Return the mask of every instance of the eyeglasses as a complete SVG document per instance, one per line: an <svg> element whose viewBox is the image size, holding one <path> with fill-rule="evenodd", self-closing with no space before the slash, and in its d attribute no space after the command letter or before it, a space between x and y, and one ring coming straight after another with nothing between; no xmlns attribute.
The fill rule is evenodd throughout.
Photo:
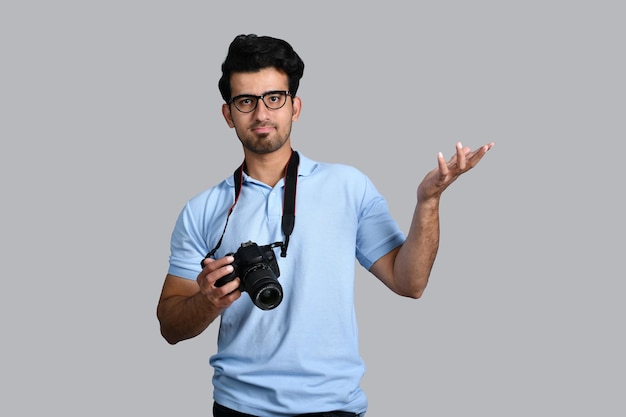
<svg viewBox="0 0 626 417"><path fill-rule="evenodd" d="M249 113L254 111L257 107L259 99L261 99L267 108L271 110L277 110L281 108L286 104L287 96L291 96L290 91L268 91L259 96L246 94L233 97L228 104L234 104L237 109L238 110L243 113Z"/></svg>

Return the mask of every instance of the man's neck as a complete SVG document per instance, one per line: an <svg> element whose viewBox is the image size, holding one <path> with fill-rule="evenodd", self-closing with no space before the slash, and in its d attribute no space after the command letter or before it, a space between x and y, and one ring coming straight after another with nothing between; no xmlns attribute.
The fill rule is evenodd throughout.
<svg viewBox="0 0 626 417"><path fill-rule="evenodd" d="M255 179L273 187L285 176L285 169L291 156L292 150L288 146L280 149L274 152L266 154L257 154L249 152L245 152L246 170L248 175Z"/></svg>

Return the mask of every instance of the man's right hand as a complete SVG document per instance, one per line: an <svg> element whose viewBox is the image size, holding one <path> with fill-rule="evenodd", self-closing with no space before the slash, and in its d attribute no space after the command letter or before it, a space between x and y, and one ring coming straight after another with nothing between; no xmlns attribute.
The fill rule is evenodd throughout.
<svg viewBox="0 0 626 417"><path fill-rule="evenodd" d="M215 260L211 258L206 258L203 262L203 269L198 276L196 280L198 284L201 293L214 305L218 308L223 310L229 306L242 295L239 289L240 281L238 277L220 287L215 287L215 282L219 279L231 273L233 270L232 264L235 259L231 255Z"/></svg>

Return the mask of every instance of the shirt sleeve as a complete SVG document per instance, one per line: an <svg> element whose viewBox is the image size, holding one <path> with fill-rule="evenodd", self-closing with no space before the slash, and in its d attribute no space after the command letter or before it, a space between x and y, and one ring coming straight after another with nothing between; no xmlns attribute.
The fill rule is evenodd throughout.
<svg viewBox="0 0 626 417"><path fill-rule="evenodd" d="M202 236L197 217L188 202L180 213L177 220L171 237L169 267L168 273L180 277L195 280L201 269L200 263L206 255L207 249L205 240Z"/></svg>
<svg viewBox="0 0 626 417"><path fill-rule="evenodd" d="M399 228L396 221L391 217L386 200L378 191L370 180L366 177L363 198L359 219L357 238L356 256L359 262L364 268L369 269L380 258L404 243L405 239L405 235Z"/></svg>

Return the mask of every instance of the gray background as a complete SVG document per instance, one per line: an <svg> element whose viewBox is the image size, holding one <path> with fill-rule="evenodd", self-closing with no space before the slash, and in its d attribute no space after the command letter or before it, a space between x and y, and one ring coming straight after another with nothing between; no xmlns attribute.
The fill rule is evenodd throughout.
<svg viewBox="0 0 626 417"><path fill-rule="evenodd" d="M307 64L300 92L304 110L292 133L294 147L313 159L350 163L367 173L387 199L402 229L408 229L419 181L435 164L438 150L450 157L458 140L473 148L493 140L497 144L480 165L448 189L442 203L442 242L428 290L420 301L397 298L361 269L357 275L357 303L363 355L369 368L362 384L370 399L369 416L412 415L435 416L623 416L625 387L623 199L625 116L624 13L619 1L586 1L289 2L129 1L4 1L0 7L0 112L2 204L2 337L0 414L14 416L209 415L211 391L208 357L215 349L215 327L193 340L171 347L159 335L155 307L167 266L169 238L177 213L188 198L227 176L242 159L238 140L222 119L216 82L228 44L239 33L265 34L288 39Z"/></svg>

